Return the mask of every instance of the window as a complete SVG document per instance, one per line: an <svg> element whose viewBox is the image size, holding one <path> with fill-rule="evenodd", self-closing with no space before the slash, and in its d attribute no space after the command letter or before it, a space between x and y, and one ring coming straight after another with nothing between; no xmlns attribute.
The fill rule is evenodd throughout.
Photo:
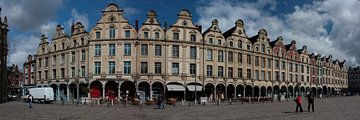
<svg viewBox="0 0 360 120"><path fill-rule="evenodd" d="M84 77L85 77L85 66L81 66L81 76Z"/></svg>
<svg viewBox="0 0 360 120"><path fill-rule="evenodd" d="M229 44L230 44L230 47L233 47L233 42L231 40Z"/></svg>
<svg viewBox="0 0 360 120"><path fill-rule="evenodd" d="M64 51L65 47L65 43L62 43L62 48Z"/></svg>
<svg viewBox="0 0 360 120"><path fill-rule="evenodd" d="M222 44L220 38L218 41L218 45L221 45Z"/></svg>
<svg viewBox="0 0 360 120"><path fill-rule="evenodd" d="M218 60L219 62L223 62L223 52L224 51L220 50L218 52Z"/></svg>
<svg viewBox="0 0 360 120"><path fill-rule="evenodd" d="M159 32L155 32L155 39L159 39L160 37L160 36Z"/></svg>
<svg viewBox="0 0 360 120"><path fill-rule="evenodd" d="M279 60L275 60L275 65L278 70L279 67Z"/></svg>
<svg viewBox="0 0 360 120"><path fill-rule="evenodd" d="M49 63L48 58L47 56L45 59L45 67L49 66L48 65L48 61Z"/></svg>
<svg viewBox="0 0 360 120"><path fill-rule="evenodd" d="M190 74L195 75L196 73L196 64L190 64Z"/></svg>
<svg viewBox="0 0 360 120"><path fill-rule="evenodd" d="M233 62L233 52L230 52L229 50L228 55L228 62Z"/></svg>
<svg viewBox="0 0 360 120"><path fill-rule="evenodd" d="M210 60L211 61L213 56L212 55L212 50L211 49L207 49L207 60Z"/></svg>
<svg viewBox="0 0 360 120"><path fill-rule="evenodd" d="M75 48L77 45L77 41L75 40L73 40L73 41Z"/></svg>
<svg viewBox="0 0 360 120"><path fill-rule="evenodd" d="M251 48L251 46L249 45L247 45L247 49L250 50Z"/></svg>
<svg viewBox="0 0 360 120"><path fill-rule="evenodd" d="M275 74L276 79L278 82L280 78L279 74L280 76L279 71L276 71Z"/></svg>
<svg viewBox="0 0 360 120"><path fill-rule="evenodd" d="M172 63L172 75L179 75L179 63Z"/></svg>
<svg viewBox="0 0 360 120"><path fill-rule="evenodd" d="M238 43L238 48L242 48L242 41L239 40Z"/></svg>
<svg viewBox="0 0 360 120"><path fill-rule="evenodd" d="M124 55L126 56L130 56L131 54L131 43L124 43Z"/></svg>
<svg viewBox="0 0 360 120"><path fill-rule="evenodd" d="M247 54L247 62L250 66L251 64L251 58L250 54Z"/></svg>
<svg viewBox="0 0 360 120"><path fill-rule="evenodd" d="M238 78L242 78L243 77L242 72L242 68L238 68Z"/></svg>
<svg viewBox="0 0 360 120"><path fill-rule="evenodd" d="M148 32L144 32L144 39L148 39L149 37Z"/></svg>
<svg viewBox="0 0 360 120"><path fill-rule="evenodd" d="M131 74L131 61L124 61L124 74Z"/></svg>
<svg viewBox="0 0 360 120"><path fill-rule="evenodd" d="M175 40L179 40L179 33L173 33L173 39Z"/></svg>
<svg viewBox="0 0 360 120"><path fill-rule="evenodd" d="M172 48L172 56L176 58L180 57L179 56L179 46L177 45L173 45Z"/></svg>
<svg viewBox="0 0 360 120"><path fill-rule="evenodd" d="M71 77L74 78L75 76L75 67L71 67Z"/></svg>
<svg viewBox="0 0 360 120"><path fill-rule="evenodd" d="M286 64L285 61L282 61L282 69L285 69Z"/></svg>
<svg viewBox="0 0 360 120"><path fill-rule="evenodd" d="M290 73L289 78L290 82L293 82L293 75L291 74Z"/></svg>
<svg viewBox="0 0 360 120"><path fill-rule="evenodd" d="M72 57L71 62L74 63L75 61L75 52L72 52L71 55L72 56L71 59Z"/></svg>
<svg viewBox="0 0 360 120"><path fill-rule="evenodd" d="M56 51L56 45L54 45L54 51Z"/></svg>
<svg viewBox="0 0 360 120"><path fill-rule="evenodd" d="M38 71L39 79L43 78L41 76L41 71Z"/></svg>
<svg viewBox="0 0 360 120"><path fill-rule="evenodd" d="M282 72L281 77L282 75L282 81L285 81L286 79L285 72Z"/></svg>
<svg viewBox="0 0 360 120"><path fill-rule="evenodd" d="M84 38L81 38L81 45L84 45Z"/></svg>
<svg viewBox="0 0 360 120"><path fill-rule="evenodd" d="M48 72L49 71L45 70L45 80L48 80Z"/></svg>
<svg viewBox="0 0 360 120"><path fill-rule="evenodd" d="M96 39L100 39L101 35L100 32L96 32Z"/></svg>
<svg viewBox="0 0 360 120"><path fill-rule="evenodd" d="M65 63L65 54L61 54L61 63Z"/></svg>
<svg viewBox="0 0 360 120"><path fill-rule="evenodd" d="M115 56L115 50L116 52L115 48L115 44L109 44L109 56Z"/></svg>
<svg viewBox="0 0 360 120"><path fill-rule="evenodd" d="M196 35L191 35L191 42L196 42Z"/></svg>
<svg viewBox="0 0 360 120"><path fill-rule="evenodd" d="M101 54L101 44L96 44L95 47L95 56L100 56Z"/></svg>
<svg viewBox="0 0 360 120"><path fill-rule="evenodd" d="M155 74L161 74L161 62L155 62Z"/></svg>
<svg viewBox="0 0 360 120"><path fill-rule="evenodd" d="M259 71L257 70L255 70L256 80L259 80L260 76L259 75Z"/></svg>
<svg viewBox="0 0 360 120"><path fill-rule="evenodd" d="M271 68L272 64L271 66L272 62L270 58L268 58L268 62L267 60L268 64L267 63L268 68Z"/></svg>
<svg viewBox="0 0 360 120"><path fill-rule="evenodd" d="M148 63L146 62L141 62L141 73L143 74L147 74L148 72Z"/></svg>
<svg viewBox="0 0 360 120"><path fill-rule="evenodd" d="M146 44L141 44L141 55L148 55L148 45Z"/></svg>
<svg viewBox="0 0 360 120"><path fill-rule="evenodd" d="M61 78L65 78L65 68L61 68Z"/></svg>
<svg viewBox="0 0 360 120"><path fill-rule="evenodd" d="M251 69L247 69L247 79L251 79Z"/></svg>
<svg viewBox="0 0 360 120"><path fill-rule="evenodd" d="M115 38L115 29L112 25L109 29L109 38Z"/></svg>
<svg viewBox="0 0 360 120"><path fill-rule="evenodd" d="M265 71L261 71L260 80L265 80Z"/></svg>
<svg viewBox="0 0 360 120"><path fill-rule="evenodd" d="M43 66L41 65L42 61L41 57L40 59L39 57L39 67Z"/></svg>
<svg viewBox="0 0 360 120"><path fill-rule="evenodd" d="M53 63L51 64L55 65L56 63L56 55L54 55L53 58Z"/></svg>
<svg viewBox="0 0 360 120"><path fill-rule="evenodd" d="M125 36L126 38L130 38L130 33L131 35L130 30L125 30Z"/></svg>
<svg viewBox="0 0 360 120"><path fill-rule="evenodd" d="M259 66L259 57L257 56L255 56L255 66Z"/></svg>
<svg viewBox="0 0 360 120"><path fill-rule="evenodd" d="M238 53L238 63L241 63L242 65L242 53Z"/></svg>
<svg viewBox="0 0 360 120"><path fill-rule="evenodd" d="M271 80L271 72L269 71L267 72L268 78L268 80Z"/></svg>
<svg viewBox="0 0 360 120"><path fill-rule="evenodd" d="M223 77L223 67L222 66L218 66L218 77Z"/></svg>
<svg viewBox="0 0 360 120"><path fill-rule="evenodd" d="M155 56L161 56L162 54L162 46L160 44L156 44L155 47Z"/></svg>
<svg viewBox="0 0 360 120"><path fill-rule="evenodd" d="M53 69L53 79L56 79L57 75L56 77L56 69Z"/></svg>
<svg viewBox="0 0 360 120"><path fill-rule="evenodd" d="M213 44L213 38L209 38L209 44Z"/></svg>
<svg viewBox="0 0 360 120"><path fill-rule="evenodd" d="M115 74L115 61L109 61L109 74Z"/></svg>
<svg viewBox="0 0 360 120"><path fill-rule="evenodd" d="M304 77L305 76L301 75L301 81L304 82Z"/></svg>
<svg viewBox="0 0 360 120"><path fill-rule="evenodd" d="M301 65L301 73L304 73L304 65Z"/></svg>
<svg viewBox="0 0 360 120"><path fill-rule="evenodd" d="M101 62L95 62L95 74L100 74L101 72Z"/></svg>
<svg viewBox="0 0 360 120"><path fill-rule="evenodd" d="M191 46L190 49L190 58L192 59L196 59L196 58L197 54L196 56L197 51L195 46Z"/></svg>
<svg viewBox="0 0 360 120"><path fill-rule="evenodd" d="M265 68L265 58L263 57L261 57L261 67Z"/></svg>
<svg viewBox="0 0 360 120"><path fill-rule="evenodd" d="M228 67L228 76L229 78L233 78L233 68L232 67Z"/></svg>
<svg viewBox="0 0 360 120"><path fill-rule="evenodd" d="M295 64L295 72L298 72L298 64Z"/></svg>
<svg viewBox="0 0 360 120"><path fill-rule="evenodd" d="M292 72L293 70L292 71L293 67L293 64L291 63L289 63L289 71Z"/></svg>
<svg viewBox="0 0 360 120"><path fill-rule="evenodd" d="M210 77L212 76L212 65L207 65L207 76Z"/></svg>
<svg viewBox="0 0 360 120"><path fill-rule="evenodd" d="M307 74L310 74L310 69L308 65L307 68Z"/></svg>
<svg viewBox="0 0 360 120"><path fill-rule="evenodd" d="M298 82L298 75L295 75L295 81Z"/></svg>
<svg viewBox="0 0 360 120"><path fill-rule="evenodd" d="M85 50L80 51L82 52L82 56L81 61L85 61L86 59L86 55Z"/></svg>

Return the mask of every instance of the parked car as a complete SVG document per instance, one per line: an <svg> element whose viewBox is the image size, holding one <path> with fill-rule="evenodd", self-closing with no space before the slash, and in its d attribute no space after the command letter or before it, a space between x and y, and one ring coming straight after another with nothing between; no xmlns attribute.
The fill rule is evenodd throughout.
<svg viewBox="0 0 360 120"><path fill-rule="evenodd" d="M9 94L8 97L8 101L15 101L17 99L17 95L13 94Z"/></svg>

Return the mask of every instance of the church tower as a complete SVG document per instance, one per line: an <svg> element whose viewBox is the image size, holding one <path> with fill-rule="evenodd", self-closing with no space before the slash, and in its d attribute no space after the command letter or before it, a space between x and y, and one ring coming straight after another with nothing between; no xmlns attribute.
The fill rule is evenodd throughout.
<svg viewBox="0 0 360 120"><path fill-rule="evenodd" d="M3 103L7 101L7 69L6 71L7 61L8 48L7 41L7 35L9 30L8 29L7 17L5 16L3 20L1 18L1 7L0 10L0 103Z"/></svg>

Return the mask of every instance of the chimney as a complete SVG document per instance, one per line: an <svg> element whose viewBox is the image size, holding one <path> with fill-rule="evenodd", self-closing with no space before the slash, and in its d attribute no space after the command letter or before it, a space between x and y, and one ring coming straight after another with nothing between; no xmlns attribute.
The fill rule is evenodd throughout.
<svg viewBox="0 0 360 120"><path fill-rule="evenodd" d="M138 23L138 20L135 20L135 28L138 33L139 26Z"/></svg>
<svg viewBox="0 0 360 120"><path fill-rule="evenodd" d="M198 29L200 32L201 34L202 32L202 26L200 25L198 25Z"/></svg>
<svg viewBox="0 0 360 120"><path fill-rule="evenodd" d="M71 30L71 34L73 34L74 28L74 22L72 22Z"/></svg>

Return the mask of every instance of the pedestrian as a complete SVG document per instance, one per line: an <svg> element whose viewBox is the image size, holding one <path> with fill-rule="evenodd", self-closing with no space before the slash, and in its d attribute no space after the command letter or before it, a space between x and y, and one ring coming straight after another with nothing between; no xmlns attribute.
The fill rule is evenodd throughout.
<svg viewBox="0 0 360 120"><path fill-rule="evenodd" d="M60 95L61 101L63 103L61 103L63 107L65 101L65 97L63 93L61 93L61 97Z"/></svg>
<svg viewBox="0 0 360 120"><path fill-rule="evenodd" d="M33 97L30 93L28 96L29 108L32 108Z"/></svg>
<svg viewBox="0 0 360 120"><path fill-rule="evenodd" d="M159 95L157 99L158 107L157 109L161 109L159 108L164 109L165 109L164 104L163 103L164 99L162 95Z"/></svg>
<svg viewBox="0 0 360 120"><path fill-rule="evenodd" d="M296 112L298 112L298 108L300 108L300 112L303 112L302 105L301 107L302 102L301 97L299 94L295 100L296 104Z"/></svg>
<svg viewBox="0 0 360 120"><path fill-rule="evenodd" d="M314 98L313 94L309 94L307 95L308 105L308 112L310 112L310 105L312 108L312 112L314 112Z"/></svg>

